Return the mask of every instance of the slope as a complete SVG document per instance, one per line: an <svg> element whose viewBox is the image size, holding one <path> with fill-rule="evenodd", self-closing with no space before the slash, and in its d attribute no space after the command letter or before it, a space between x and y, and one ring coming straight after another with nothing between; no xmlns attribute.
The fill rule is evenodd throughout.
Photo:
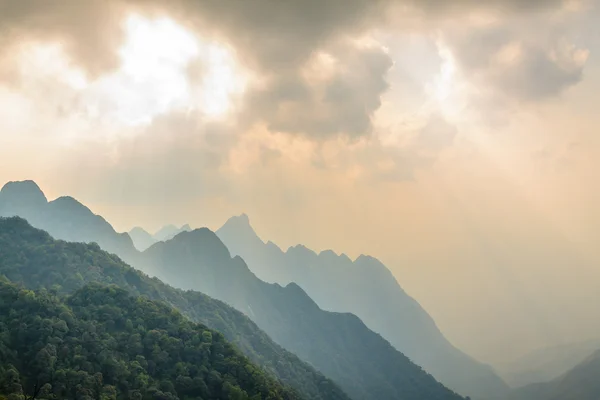
<svg viewBox="0 0 600 400"><path fill-rule="evenodd" d="M174 286L189 290L197 290L224 301L247 314L262 329L277 342L313 365L340 385L353 399L456 399L461 398L444 387L378 335L371 331L354 315L322 311L299 286L293 283L283 287L263 282L252 273L240 257L231 258L229 251L216 235L208 229L204 228L190 232L183 232L170 241L157 243L144 252L138 267Z"/></svg>
<svg viewBox="0 0 600 400"><path fill-rule="evenodd" d="M513 391L511 400L596 400L600 399L600 352L599 350L585 360L563 375L549 382L545 383L531 384Z"/></svg>
<svg viewBox="0 0 600 400"><path fill-rule="evenodd" d="M28 398L61 399L74 398L187 399L299 399L296 394L269 377L242 355L218 333L198 324L192 323L168 306L142 298L133 297L123 290L113 287L103 287L96 284L84 287L68 298L62 299L45 291L37 293L22 289L0 280L0 393Z"/></svg>
<svg viewBox="0 0 600 400"><path fill-rule="evenodd" d="M156 279L152 279L122 262L119 258L104 251L97 244L71 243L55 240L45 232L34 228L23 219L15 218L0 218L0 276L4 276L11 281L31 289L45 288L60 293L72 293L90 282L115 285L136 296L142 295L153 300L159 300L171 305L193 321L201 323L220 332L255 362L287 384L296 389L308 399L348 400L347 396L333 383L298 358L275 343L251 321L241 313L223 303L198 292L177 290Z"/></svg>
<svg viewBox="0 0 600 400"><path fill-rule="evenodd" d="M293 247L284 252L272 242L265 243L257 236L246 215L230 218L217 233L232 254L241 256L256 275L263 280L284 285L295 281L322 309L339 312L349 312L358 316L369 328L383 336L396 348L448 387L462 394L478 398L503 398L508 392L508 387L495 373L492 368L473 359L452 345L443 335L433 320L421 306L402 289L388 269L377 259L367 256L360 256L354 262L344 254L338 256L332 250L317 254L301 245Z"/></svg>
<svg viewBox="0 0 600 400"><path fill-rule="evenodd" d="M153 236L142 228L140 227L136 227L131 230L128 233L133 242L136 249L140 251L144 251L156 242Z"/></svg>
<svg viewBox="0 0 600 400"><path fill-rule="evenodd" d="M573 343L538 349L500 367L499 371L510 385L514 387L521 387L529 384L541 382L548 382L564 374L586 359L595 350L600 348L600 340L594 340L585 342Z"/></svg>

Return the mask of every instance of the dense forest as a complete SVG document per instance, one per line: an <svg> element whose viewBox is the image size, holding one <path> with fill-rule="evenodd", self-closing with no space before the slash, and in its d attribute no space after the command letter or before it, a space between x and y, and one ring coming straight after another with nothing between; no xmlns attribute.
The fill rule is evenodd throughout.
<svg viewBox="0 0 600 400"><path fill-rule="evenodd" d="M90 282L96 282L107 285L116 285L134 296L144 296L152 300L158 300L176 308L192 321L199 322L221 333L247 355L250 359L309 399L348 400L347 396L331 381L298 358L276 344L250 320L246 316L223 303L198 292L175 289L126 265L117 257L103 251L95 244L72 243L55 240L45 232L34 228L21 218L0 218L0 275L12 282L33 290L46 289L49 293L72 294Z"/></svg>
<svg viewBox="0 0 600 400"><path fill-rule="evenodd" d="M22 289L5 281L0 281L0 393L7 394L9 399L171 399L298 399L291 389L286 389L254 365L218 333L202 325L191 322L170 307L141 297L133 297L122 289L91 284L62 299L54 293L43 290L38 292Z"/></svg>

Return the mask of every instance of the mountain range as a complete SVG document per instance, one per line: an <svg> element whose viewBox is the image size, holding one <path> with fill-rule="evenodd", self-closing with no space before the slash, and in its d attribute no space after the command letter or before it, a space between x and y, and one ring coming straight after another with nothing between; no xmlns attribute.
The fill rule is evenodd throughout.
<svg viewBox="0 0 600 400"><path fill-rule="evenodd" d="M448 387L460 393L477 398L502 398L507 395L509 388L490 367L478 362L456 348L446 339L433 320L419 304L403 290L389 270L378 259L363 255L352 261L346 254L337 255L329 249L318 254L302 245L291 247L285 252L272 242L263 242L251 227L247 214L229 219L216 233L232 254L241 256L256 275L263 280L284 285L295 282L322 308L329 311L354 313L371 329L386 338L392 345L426 370Z"/></svg>
<svg viewBox="0 0 600 400"><path fill-rule="evenodd" d="M144 252L137 265L145 272L183 290L198 290L231 305L247 315L274 340L317 368L337 383L354 399L414 398L411 380L423 387L436 387L433 379L381 337L368 329L359 318L351 314L326 312L320 309L304 291L295 283L283 286L263 282L254 275L239 256L232 258L228 250L215 233L205 228L182 233L170 241L157 243ZM445 394L438 383L440 391L431 391L427 398L443 398Z"/></svg>
<svg viewBox="0 0 600 400"><path fill-rule="evenodd" d="M178 287L202 291L226 302L244 312L278 343L295 353L336 382L354 399L456 399L461 398L445 388L378 335L372 332L355 315L326 312L320 309L298 285L290 284L285 287L266 283L257 278L239 257L231 258L228 250L214 233L205 228L191 232L183 232L170 241L156 243L143 253L136 252L130 238L124 248L113 246L110 250L120 255L132 264ZM33 182L7 184L0 193L0 212L4 215L20 215L28 219L31 215L39 226L61 239L67 228L62 225L62 220L47 215L52 209L42 192ZM73 208L87 210L86 215L79 214L68 216L70 235L78 236L78 241L95 242L104 248L105 244L112 244L111 237L122 237L106 222L81 204ZM247 337L242 339L236 337L236 331L231 329L223 331L223 324L206 319L206 325L222 332L242 349L248 351L246 341L256 340ZM77 235L79 222L85 225L91 221L103 227L110 226L109 235L104 234L106 229L100 230L98 235ZM249 352L261 363L263 355L259 352ZM27 201L17 202L18 196L32 196ZM76 279L76 273L65 279ZM282 380L286 376L280 372L278 376ZM295 381L295 387L303 386Z"/></svg>

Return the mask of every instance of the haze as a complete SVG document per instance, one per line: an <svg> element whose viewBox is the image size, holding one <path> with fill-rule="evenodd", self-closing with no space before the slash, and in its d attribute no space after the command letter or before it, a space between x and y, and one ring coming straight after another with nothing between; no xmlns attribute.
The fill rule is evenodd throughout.
<svg viewBox="0 0 600 400"><path fill-rule="evenodd" d="M593 339L600 329L597 311L600 300L600 164L600 117L596 109L600 91L600 15L597 1L433 1L390 0L205 1L70 1L0 0L0 182L33 178L51 198L69 193L109 220L121 232L139 225L152 232L169 223L217 229L232 215L247 213L260 237L286 247L300 243L316 250L332 249L351 257L369 253L385 262L403 288L423 305L452 343L481 360L497 366L536 348Z"/></svg>

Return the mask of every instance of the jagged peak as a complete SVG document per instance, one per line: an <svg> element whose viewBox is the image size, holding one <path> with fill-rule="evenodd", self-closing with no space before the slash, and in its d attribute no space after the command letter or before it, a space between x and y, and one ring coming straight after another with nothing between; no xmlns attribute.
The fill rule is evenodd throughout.
<svg viewBox="0 0 600 400"><path fill-rule="evenodd" d="M217 230L217 234L236 235L234 236L238 238L242 236L246 239L260 240L262 243L262 241L253 228L250 223L249 218L247 214L243 213L243 214L229 218L222 227Z"/></svg>
<svg viewBox="0 0 600 400"><path fill-rule="evenodd" d="M223 227L232 225L236 227L242 227L240 226L249 227L252 229L248 215L244 213L241 214L236 216L234 216L230 217L225 223Z"/></svg>
<svg viewBox="0 0 600 400"><path fill-rule="evenodd" d="M312 256L317 256L317 253L311 249L301 244L298 244L294 246L290 246L286 252L286 254L289 253L298 253L309 254Z"/></svg>
<svg viewBox="0 0 600 400"><path fill-rule="evenodd" d="M271 241L268 241L266 244L267 247L273 249L279 253L283 253L283 250L275 243Z"/></svg>
<svg viewBox="0 0 600 400"><path fill-rule="evenodd" d="M135 226L137 227L133 227L129 232L130 233L142 233L150 235L150 233L143 228L139 226Z"/></svg>
<svg viewBox="0 0 600 400"><path fill-rule="evenodd" d="M384 265L381 261L374 257L369 255L361 254L356 258L354 262L357 263L364 263L377 264Z"/></svg>
<svg viewBox="0 0 600 400"><path fill-rule="evenodd" d="M319 257L338 257L338 254L334 251L330 249L325 249L327 250L324 250L319 253Z"/></svg>

